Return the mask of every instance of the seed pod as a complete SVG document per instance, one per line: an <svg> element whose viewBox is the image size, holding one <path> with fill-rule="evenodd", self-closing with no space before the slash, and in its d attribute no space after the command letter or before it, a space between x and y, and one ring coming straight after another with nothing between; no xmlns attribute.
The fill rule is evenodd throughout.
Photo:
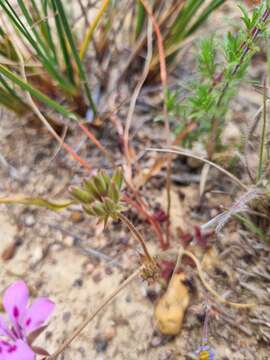
<svg viewBox="0 0 270 360"><path fill-rule="evenodd" d="M94 216L96 216L96 214L93 209L91 205L86 205L84 206L83 207L84 211L89 215Z"/></svg>
<svg viewBox="0 0 270 360"><path fill-rule="evenodd" d="M104 205L108 213L108 214L112 215L111 214L115 213L116 209L115 203L109 198L105 198L104 201Z"/></svg>
<svg viewBox="0 0 270 360"><path fill-rule="evenodd" d="M108 188L106 183L103 177L101 176L103 175L98 174L98 175L93 177L93 181L100 195L103 196L106 194L107 190L107 188Z"/></svg>
<svg viewBox="0 0 270 360"><path fill-rule="evenodd" d="M100 199L100 195L99 192L94 183L92 180L85 180L84 182L84 186L87 191L91 194L93 198L98 199Z"/></svg>
<svg viewBox="0 0 270 360"><path fill-rule="evenodd" d="M92 195L88 192L82 189L77 187L73 187L72 189L71 187L71 195L76 199L83 203L91 203L94 199Z"/></svg>
<svg viewBox="0 0 270 360"><path fill-rule="evenodd" d="M115 185L114 181L111 181L110 185L109 186L108 193L108 197L114 201L116 204L120 199L120 192L116 185Z"/></svg>
<svg viewBox="0 0 270 360"><path fill-rule="evenodd" d="M107 189L111 180L111 178L107 173L105 170L100 170L99 175L100 176L101 176L106 184L107 187Z"/></svg>
<svg viewBox="0 0 270 360"><path fill-rule="evenodd" d="M120 190L122 185L123 179L123 173L122 168L117 168L114 172L112 179L112 180L116 185L119 190Z"/></svg>
<svg viewBox="0 0 270 360"><path fill-rule="evenodd" d="M100 217L104 217L106 214L106 210L103 203L102 203L98 201L96 201L92 206L92 208L96 216Z"/></svg>

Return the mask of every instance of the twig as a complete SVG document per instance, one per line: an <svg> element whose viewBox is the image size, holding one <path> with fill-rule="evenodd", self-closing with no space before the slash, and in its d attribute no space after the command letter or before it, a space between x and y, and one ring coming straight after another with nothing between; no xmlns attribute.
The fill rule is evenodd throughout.
<svg viewBox="0 0 270 360"><path fill-rule="evenodd" d="M85 21L85 25L86 27L89 26L89 22L87 14L87 11L84 6L82 2L82 0L78 0L81 10L81 13L84 18Z"/></svg>
<svg viewBox="0 0 270 360"><path fill-rule="evenodd" d="M110 304L117 295L132 281L139 275L142 269L142 267L138 269L131 275L116 289L102 302L94 312L93 314L92 314L85 320L82 323L74 332L59 348L59 349L54 352L51 356L47 357L47 360L55 360L79 335L94 318L109 304Z"/></svg>

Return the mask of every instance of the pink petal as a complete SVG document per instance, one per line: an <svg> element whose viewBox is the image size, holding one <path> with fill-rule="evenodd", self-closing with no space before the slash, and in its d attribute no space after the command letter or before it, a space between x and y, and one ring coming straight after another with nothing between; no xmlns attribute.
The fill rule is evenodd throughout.
<svg viewBox="0 0 270 360"><path fill-rule="evenodd" d="M5 336L9 337L10 336L10 332L7 324L5 320L1 315L0 318L0 336Z"/></svg>
<svg viewBox="0 0 270 360"><path fill-rule="evenodd" d="M0 342L0 360L35 360L36 356L34 352L32 350L28 345L27 343L22 340L18 340L15 344L7 345L5 345Z"/></svg>
<svg viewBox="0 0 270 360"><path fill-rule="evenodd" d="M29 334L35 330L36 330L43 326L51 314L54 309L55 305L50 299L43 297L36 299L26 313L23 322L23 326L26 331L26 334Z"/></svg>
<svg viewBox="0 0 270 360"><path fill-rule="evenodd" d="M29 293L28 289L26 285L23 281L17 281L7 288L4 294L3 299L3 306L6 312L7 312L15 327L17 327L17 325L20 320L24 316L26 309L27 304L29 297Z"/></svg>

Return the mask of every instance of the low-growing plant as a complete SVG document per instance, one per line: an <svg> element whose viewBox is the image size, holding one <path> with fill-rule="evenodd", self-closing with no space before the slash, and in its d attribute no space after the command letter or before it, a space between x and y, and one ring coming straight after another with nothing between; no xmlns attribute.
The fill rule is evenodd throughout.
<svg viewBox="0 0 270 360"><path fill-rule="evenodd" d="M18 89L27 91L40 102L67 117L75 118L72 112L83 117L90 106L96 114L96 107L93 101L87 75L79 53L79 47L70 25L64 4L60 1L36 1L26 2L19 0L14 4L7 0L0 0L1 13L0 40L0 77L2 96L0 101L6 106L20 114L24 114L29 111L29 107ZM20 61L17 48L19 49L25 65L27 81L22 77L18 66Z"/></svg>
<svg viewBox="0 0 270 360"><path fill-rule="evenodd" d="M260 6L254 9L250 17L246 9L241 6L243 26L236 34L228 32L223 40L214 36L209 37L200 41L198 58L197 63L197 72L192 82L186 85L186 89L187 94L182 94L183 91L174 91L168 92L167 102L168 110L171 116L181 118L176 127L176 132L181 132L188 124L194 122L197 128L190 132L185 141L186 145L189 146L195 141L199 140L205 142L209 157L211 158L214 152L220 147L221 143L220 137L225 124L225 117L230 107L230 103L237 91L241 82L244 78L248 67L254 54L260 50L256 43L258 37L263 35L267 28L270 12L267 4L264 1Z"/></svg>
<svg viewBox="0 0 270 360"><path fill-rule="evenodd" d="M86 317L80 325L59 347L52 355L43 349L34 346L33 341L42 330L45 321L55 306L48 298L37 299L31 307L27 307L28 291L24 282L17 282L7 289L3 299L3 305L11 320L11 327L0 317L0 358L7 359L34 360L39 353L48 360L56 359L79 335L92 320L134 279L140 275L144 280L166 284L167 290L155 307L156 321L161 331L168 335L175 335L179 333L190 298L186 269L191 261L203 286L213 302L238 309L249 309L255 307L255 303L244 304L227 300L212 288L205 276L202 263L189 245L193 242L204 253L207 247L207 234L203 232L207 227L216 226L218 232L233 217L237 217L256 201L263 199L265 206L269 211L269 153L266 149L267 118L266 101L266 86L264 86L263 123L260 142L257 175L255 182L247 185L226 170L211 161L212 154L218 147L227 109L256 49L255 40L264 32L270 13L270 4L268 0L254 10L251 18L242 7L245 29L236 36L229 33L222 44L224 59L221 64L217 52L221 48L214 37L202 40L198 62L198 78L190 85L189 94L183 103L177 104L176 93L168 92L167 108L173 115L181 113L183 120L181 132L192 123L196 123L192 132L186 134L188 146L195 140L205 141L208 146L209 160L175 148L157 150L163 152L168 152L171 160L173 154L193 157L215 168L234 182L246 192L230 208L203 226L195 228L195 234L188 234L186 242L179 242L176 249L162 242L162 231L145 210L145 202L133 182L132 174L128 178L122 168L114 167L112 171L101 170L84 179L79 185L70 187L68 199L62 202L38 197L13 195L0 198L0 204L19 204L42 207L51 211L72 210L74 206L106 227L113 226L112 222L122 222L130 231L142 249L138 257L139 266L123 283L101 302L95 311ZM12 108L10 101L14 101L18 113L23 115L29 106L14 85L63 115L73 119L84 114L89 105L96 112L82 60L100 19L109 5L109 1L103 1L99 13L89 28L80 52L68 21L62 1L46 0L39 3L35 0L29 2L17 1L23 20L18 15L9 1L0 1L0 5L22 41L18 47L13 42L14 38L7 27L1 29L3 53L5 64L0 65L0 79L4 105ZM225 1L211 1L196 18L192 17L206 1L191 1L170 2L164 16L161 1L154 2L153 9L144 6L149 3L137 1L134 31L134 39L143 38L146 18L150 18L159 37L156 41L161 41L159 27L170 24L164 37L165 58L171 62L180 43L197 29L214 9ZM146 240L129 218L127 211L132 205L143 214L161 236L160 241L162 250L153 255L149 248ZM206 310L202 343L197 352L199 359L214 359L214 352L208 343L207 330L209 313ZM94 140L104 156L111 157L107 149ZM92 136L87 128L82 127L92 141ZM37 71L41 64L46 76ZM151 69L155 72L155 53ZM42 119L42 115L38 108L34 112ZM23 68L22 74L17 70L18 63ZM162 213L160 217L167 219L169 214ZM58 104L63 97L66 105ZM82 108L72 107L82 103ZM26 68L26 80L22 75ZM109 159L114 166L114 157ZM166 80L162 88L166 91ZM171 313L175 317L172 324Z"/></svg>

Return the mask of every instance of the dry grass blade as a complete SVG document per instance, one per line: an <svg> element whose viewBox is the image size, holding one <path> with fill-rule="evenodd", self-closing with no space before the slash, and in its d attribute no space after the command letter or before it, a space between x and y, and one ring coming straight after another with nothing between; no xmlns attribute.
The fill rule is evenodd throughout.
<svg viewBox="0 0 270 360"><path fill-rule="evenodd" d="M1 197L0 200L0 204L17 204L36 206L46 208L53 211L59 211L64 209L68 207L74 203L70 200L66 200L61 203L59 202L56 203L48 200L44 198L36 197L30 197L23 195L21 195L17 194L17 195L5 197Z"/></svg>
<svg viewBox="0 0 270 360"><path fill-rule="evenodd" d="M233 204L227 211L223 212L212 219L207 223L201 226L202 230L208 228L212 226L216 226L216 232L219 233L224 226L229 220L229 219L237 214L248 210L248 203L257 198L263 196L263 192L260 190L256 188L251 188L250 190L243 194L240 198L236 200Z"/></svg>
<svg viewBox="0 0 270 360"><path fill-rule="evenodd" d="M199 277L204 286L218 302L222 303L222 304L230 306L239 309L246 309L255 307L257 305L254 303L250 303L246 304L230 302L219 295L216 291L212 289L208 282L204 277L203 271L201 267L201 265L197 258L191 252L184 250L182 254L187 256L191 258L195 264L196 265Z"/></svg>
<svg viewBox="0 0 270 360"><path fill-rule="evenodd" d="M48 360L55 360L78 336L85 328L106 306L112 302L117 295L141 273L142 267L138 269L131 275L116 289L106 298L94 312L93 314L86 318L83 322L75 331L71 336L71 337L66 340L55 353L45 359Z"/></svg>
<svg viewBox="0 0 270 360"><path fill-rule="evenodd" d="M58 142L61 148L63 146L71 155L72 157L88 170L91 170L91 166L74 151L69 145L65 143L61 137L60 137L49 123L45 117L40 111L38 107L33 100L29 92L26 92L27 102L28 100L29 105L33 111L47 129L53 136ZM25 71L25 67L23 58L17 46L15 45L16 43L14 42L14 47L16 50L19 59L21 75L25 82L27 83L27 79Z"/></svg>
<svg viewBox="0 0 270 360"><path fill-rule="evenodd" d="M193 158L199 160L208 164L214 167L226 175L230 178L242 188L246 190L250 189L244 184L236 177L232 174L220 166L211 161L204 158L193 153L189 151L185 151L177 148L165 149L167 148L162 149L156 148L147 148L146 151L151 151L167 153L175 154Z"/></svg>
<svg viewBox="0 0 270 360"><path fill-rule="evenodd" d="M150 6L146 0L140 0L144 7L153 24L157 39L157 43L160 65L160 76L163 89L163 98L164 96L163 105L163 113L165 130L166 140L167 146L171 146L171 134L168 113L166 101L167 101L167 79L166 58L165 51L163 43L163 38L160 29L159 25L152 11ZM171 197L170 191L171 187L171 170L172 160L170 155L167 160L167 172L166 181L167 203L167 217L168 215L166 234L167 240L168 245L169 243L170 234L169 231L170 219Z"/></svg>
<svg viewBox="0 0 270 360"><path fill-rule="evenodd" d="M147 55L146 57L144 69L141 78L136 86L132 96L131 99L127 117L123 140L124 142L124 148L128 167L130 168L131 164L131 158L129 148L129 133L134 112L137 99L139 95L141 89L147 77L149 72L149 68L152 57L152 26L150 21L148 22L147 33ZM131 170L129 170L130 175L131 174ZM128 176L128 180L130 181L130 179Z"/></svg>
<svg viewBox="0 0 270 360"><path fill-rule="evenodd" d="M110 3L110 0L104 0L100 9L93 21L88 28L85 35L83 42L81 46L80 53L80 58L83 60L86 54L87 49L93 37L94 32L101 18L105 12Z"/></svg>
<svg viewBox="0 0 270 360"><path fill-rule="evenodd" d="M204 193L207 180L209 172L210 166L209 164L204 164L204 165L201 172L200 183L199 194L201 198L203 194Z"/></svg>
<svg viewBox="0 0 270 360"><path fill-rule="evenodd" d="M254 307L258 305L254 303L238 303L232 302L227 300L221 296L210 286L208 281L205 278L205 276L200 262L197 258L192 252L185 250L181 247L177 252L173 249L163 252L158 255L160 259L165 259L165 260L172 255L173 257L177 256L177 260L176 267L178 267L182 257L185 256L189 257L194 263L197 269L198 273L198 275L203 285L219 303L232 307L239 309L249 309Z"/></svg>
<svg viewBox="0 0 270 360"><path fill-rule="evenodd" d="M166 161L166 157L157 156L153 164L147 173L143 173L143 172L136 176L133 180L133 183L137 189L143 186L150 178L154 176L159 172ZM192 122L187 125L176 137L172 145L176 145L182 142L192 130L194 130L197 126L196 124Z"/></svg>

